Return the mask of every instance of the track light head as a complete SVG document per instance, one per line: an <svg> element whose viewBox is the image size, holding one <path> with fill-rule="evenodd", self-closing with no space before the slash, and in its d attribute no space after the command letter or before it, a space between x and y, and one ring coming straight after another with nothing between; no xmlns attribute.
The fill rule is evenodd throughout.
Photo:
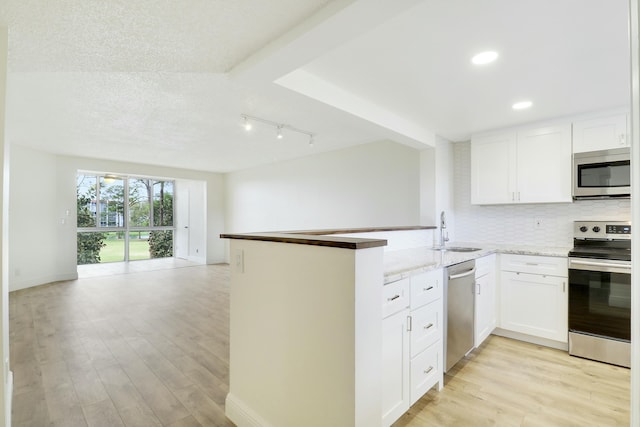
<svg viewBox="0 0 640 427"><path fill-rule="evenodd" d="M248 118L249 117L244 116L244 128L246 131L250 131L252 129L252 125Z"/></svg>

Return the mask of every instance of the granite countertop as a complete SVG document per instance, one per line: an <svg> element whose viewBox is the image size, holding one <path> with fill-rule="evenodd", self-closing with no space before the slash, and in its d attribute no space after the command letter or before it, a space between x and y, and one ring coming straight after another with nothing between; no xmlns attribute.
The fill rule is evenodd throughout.
<svg viewBox="0 0 640 427"><path fill-rule="evenodd" d="M523 245L472 243L466 243L454 242L446 246L453 247L473 247L482 249L472 252L456 252L435 250L430 247L422 247L384 252L384 269L385 283L389 283L414 274L438 268L445 267L466 261L479 258L494 253L529 255L566 257L571 247L550 247Z"/></svg>

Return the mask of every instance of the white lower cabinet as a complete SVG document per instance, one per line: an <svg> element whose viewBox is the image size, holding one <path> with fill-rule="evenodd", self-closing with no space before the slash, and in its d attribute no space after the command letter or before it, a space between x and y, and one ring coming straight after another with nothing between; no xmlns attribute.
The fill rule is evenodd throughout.
<svg viewBox="0 0 640 427"><path fill-rule="evenodd" d="M564 343L568 342L568 311L567 258L518 255L501 255L500 301L500 327L506 330Z"/></svg>
<svg viewBox="0 0 640 427"><path fill-rule="evenodd" d="M439 381L443 374L442 359L442 352L437 341L420 353L411 360L411 364L410 383L411 387L410 394L410 404L412 405L418 400Z"/></svg>
<svg viewBox="0 0 640 427"><path fill-rule="evenodd" d="M475 289L474 335L474 346L479 347L488 336L493 332L497 325L496 284L496 254L491 254L476 260Z"/></svg>
<svg viewBox="0 0 640 427"><path fill-rule="evenodd" d="M439 391L443 385L443 309L442 300L443 270L439 269L420 274L385 285L383 292L383 313L385 317L382 322L383 360L382 372L383 384L383 426L389 426L407 411L410 406L414 403L437 383Z"/></svg>
<svg viewBox="0 0 640 427"><path fill-rule="evenodd" d="M410 389L410 367L408 362L410 355L410 337L407 322L409 318L409 309L407 308L384 319L382 323L383 329L382 337L383 341L383 363L382 367L383 393L382 399L383 405L383 425L390 425L409 409Z"/></svg>

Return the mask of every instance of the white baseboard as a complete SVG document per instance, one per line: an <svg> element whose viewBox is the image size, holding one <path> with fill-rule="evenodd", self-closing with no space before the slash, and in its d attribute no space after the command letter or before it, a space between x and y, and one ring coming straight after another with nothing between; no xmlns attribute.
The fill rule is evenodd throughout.
<svg viewBox="0 0 640 427"><path fill-rule="evenodd" d="M225 415L238 427L274 427L266 421L235 396L228 392L225 402Z"/></svg>
<svg viewBox="0 0 640 427"><path fill-rule="evenodd" d="M568 342L564 343L559 341L551 340L530 335L512 331L507 330L500 328L496 328L492 333L492 334L509 338L531 343L543 346L557 349L561 350L568 351Z"/></svg>
<svg viewBox="0 0 640 427"><path fill-rule="evenodd" d="M63 281L77 280L78 276L77 271L76 272L54 275L41 276L22 280L10 279L9 284L9 292L28 288L56 282Z"/></svg>

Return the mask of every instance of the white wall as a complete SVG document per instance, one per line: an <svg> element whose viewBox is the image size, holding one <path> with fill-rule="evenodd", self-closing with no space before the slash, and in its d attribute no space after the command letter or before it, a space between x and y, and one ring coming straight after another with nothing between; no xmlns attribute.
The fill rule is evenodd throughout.
<svg viewBox="0 0 640 427"><path fill-rule="evenodd" d="M612 200L598 200L576 201L572 203L479 206L470 204L470 143L453 143L455 164L454 169L454 205L456 222L455 231L455 240L471 242L485 242L567 247L572 247L573 220L630 220L630 199ZM538 228L534 225L536 219L542 219L542 226Z"/></svg>
<svg viewBox="0 0 640 427"><path fill-rule="evenodd" d="M65 214L58 209L57 172L56 156L51 154L20 147L12 146L11 151L9 216L10 225L9 242L10 253L9 264L10 290L75 277L75 263L71 266L59 263L64 259L59 254L70 249L64 240L62 230L73 226ZM75 257L75 244L71 249ZM76 207L70 205L69 209Z"/></svg>
<svg viewBox="0 0 640 427"><path fill-rule="evenodd" d="M431 225L440 226L440 214L443 210L446 214L447 228L446 232L451 240L455 240L455 217L453 191L454 187L454 163L453 144L447 140L438 136L434 148L426 149L420 152L420 225ZM439 229L432 232L433 240L430 244L439 244L440 233Z"/></svg>
<svg viewBox="0 0 640 427"><path fill-rule="evenodd" d="M225 262L225 244L219 236L224 230L223 179L221 174L192 171L131 163L61 156L12 145L11 151L10 222L9 290L19 289L59 280L69 280L77 277L76 260L76 176L78 169L119 174L131 174L180 179L204 181L207 189L206 200L206 263Z"/></svg>
<svg viewBox="0 0 640 427"><path fill-rule="evenodd" d="M391 142L378 142L227 174L226 180L227 232L244 232L403 225L417 225L420 220L419 183L419 152L412 148Z"/></svg>
<svg viewBox="0 0 640 427"><path fill-rule="evenodd" d="M0 259L1 263L0 273L2 278L0 314L1 348L0 360L3 367L0 371L0 411L0 426L11 426L12 374L8 371L9 365L9 356L8 285L9 280L8 273L8 219L8 173L9 163L6 154L4 137L5 133L6 78L8 47L8 31L6 27L0 27L0 159L0 164L3 168L0 185L0 210L2 217L2 223L0 233L0 238L2 242Z"/></svg>
<svg viewBox="0 0 640 427"><path fill-rule="evenodd" d="M380 302L383 274L383 252L381 247L356 250L316 246L242 240L232 240L233 254L243 253L244 265L239 269L233 264L231 276L230 311L230 381L225 410L230 419L239 426L308 427L348 426L355 427L381 426L382 308Z"/></svg>

